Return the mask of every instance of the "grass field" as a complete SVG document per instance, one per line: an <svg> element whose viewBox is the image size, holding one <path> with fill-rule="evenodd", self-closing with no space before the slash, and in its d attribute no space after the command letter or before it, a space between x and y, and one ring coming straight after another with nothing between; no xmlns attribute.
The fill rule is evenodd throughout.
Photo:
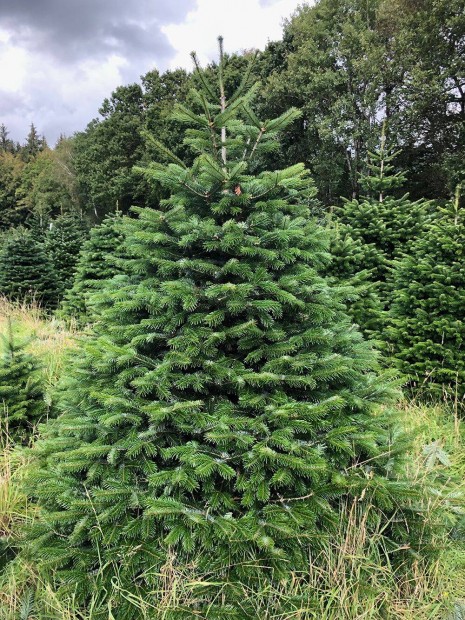
<svg viewBox="0 0 465 620"><path fill-rule="evenodd" d="M447 506L456 517L447 536L438 535L437 544L440 553L434 561L424 563L420 557L408 573L391 565L388 554L379 543L383 531L368 537L366 523L372 506L367 502L356 502L345 507L349 515L348 524L340 529L338 536L329 541L319 556L310 558L306 574L296 574L292 580L275 585L264 583L260 593L243 592L241 598L245 617L260 620L347 620L370 619L417 620L465 620L465 518L462 511L465 488L465 446L461 422L453 403L431 406L405 401L398 404L404 425L415 437L410 467L412 476L417 479L433 473L440 484L436 505L431 505L432 520L439 506ZM17 557L0 569L0 620L93 620L92 606L84 615L75 608L72 598L65 600L57 596L53 587L53 575L47 575L39 568ZM0 300L0 333L5 333L9 316L19 337L29 339L28 349L42 361L49 399L62 370L65 353L76 344L76 331L56 319L46 319L36 307L14 306ZM20 543L24 525L34 519L38 508L29 503L22 484L31 464L28 450L11 446L3 435L0 456L0 541L12 556ZM189 609L210 577L195 574L195 567L178 568L173 561L163 574L163 588L149 603L128 592L142 619L168 619L178 617L174 613L178 608ZM205 617L193 613L192 618ZM108 619L113 617L109 606Z"/></svg>

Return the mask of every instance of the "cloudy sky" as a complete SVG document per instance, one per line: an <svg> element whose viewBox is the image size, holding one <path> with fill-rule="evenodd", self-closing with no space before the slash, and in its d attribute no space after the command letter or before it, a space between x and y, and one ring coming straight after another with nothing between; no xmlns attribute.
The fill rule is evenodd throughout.
<svg viewBox="0 0 465 620"><path fill-rule="evenodd" d="M98 115L98 107L116 86L136 81L150 69L157 68L161 71L178 67L192 68L189 54L194 48L204 63L216 57L216 38L220 34L224 35L226 52L257 47L263 49L267 41L281 38L283 19L290 16L303 0L288 0L0 0L0 122L6 125L13 140L25 140L31 121L52 145L61 132L69 135L84 128L89 121Z"/></svg>

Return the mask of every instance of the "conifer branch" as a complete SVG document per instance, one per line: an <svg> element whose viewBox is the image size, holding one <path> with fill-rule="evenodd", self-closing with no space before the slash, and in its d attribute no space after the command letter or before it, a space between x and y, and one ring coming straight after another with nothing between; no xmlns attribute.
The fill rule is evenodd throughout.
<svg viewBox="0 0 465 620"><path fill-rule="evenodd" d="M286 498L281 497L277 500L269 500L271 504L272 503L284 503L296 501L300 501L308 499L314 496L314 492L310 492L309 494L302 496Z"/></svg>
<svg viewBox="0 0 465 620"><path fill-rule="evenodd" d="M256 140L251 151L249 155L248 160L251 161L254 154L267 128L263 127L260 130Z"/></svg>
<svg viewBox="0 0 465 620"><path fill-rule="evenodd" d="M193 89L204 110L205 115L207 119L211 137L213 148L215 155L217 154L218 148L215 130L214 125L214 121L210 112L209 106L204 94L201 92Z"/></svg>
<svg viewBox="0 0 465 620"><path fill-rule="evenodd" d="M203 192L203 193L196 190L186 182L181 180L178 181L187 189L196 195L205 199L209 199L209 193L207 192Z"/></svg>
<svg viewBox="0 0 465 620"><path fill-rule="evenodd" d="M221 113L224 114L226 107L226 101L224 85L223 74L224 53L223 48L223 37L219 35L218 39L220 56L219 69L220 100L221 109ZM226 128L224 124L224 118L223 120L223 124L221 128L221 139L222 147L221 151L222 155L222 160L225 167L227 160L226 145Z"/></svg>
<svg viewBox="0 0 465 620"><path fill-rule="evenodd" d="M165 145L161 142L154 138L154 137L150 132L146 131L142 131L141 134L144 138L162 154L168 159L185 169L187 168L183 161L179 158Z"/></svg>
<svg viewBox="0 0 465 620"><path fill-rule="evenodd" d="M252 58L249 62L245 73L238 88L229 100L229 104L233 103L237 99L242 96L242 94L247 87L250 77L252 69L255 64L258 53L259 52L255 51Z"/></svg>
<svg viewBox="0 0 465 620"><path fill-rule="evenodd" d="M207 80L201 67L197 57L196 52L191 52L191 57L194 63L196 72L200 79L203 86L208 94L213 101L216 97L215 94L211 86Z"/></svg>

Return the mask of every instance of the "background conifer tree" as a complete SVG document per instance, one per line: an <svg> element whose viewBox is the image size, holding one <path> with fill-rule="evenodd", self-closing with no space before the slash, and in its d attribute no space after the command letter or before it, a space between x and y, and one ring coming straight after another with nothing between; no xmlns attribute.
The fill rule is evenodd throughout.
<svg viewBox="0 0 465 620"><path fill-rule="evenodd" d="M87 236L87 232L86 227L82 219L73 214L64 214L51 221L50 226L45 238L45 249L53 265L57 278L57 284L59 297L62 298L66 290L72 287L74 275L80 251Z"/></svg>
<svg viewBox="0 0 465 620"><path fill-rule="evenodd" d="M95 297L94 293L102 289L104 281L112 278L119 270L118 264L123 258L123 251L124 235L122 226L124 222L120 211L105 217L101 224L92 228L88 239L84 242L76 268L73 285L66 293L61 313L62 316L73 317L83 324L91 322L93 318L92 301Z"/></svg>
<svg viewBox="0 0 465 620"><path fill-rule="evenodd" d="M299 114L291 109L278 118L261 122L251 107L257 86L248 89L248 72L235 95L225 100L222 49L216 86L199 72L203 87L190 93L197 109L177 108L176 118L189 124L185 143L199 154L190 168L160 144L160 154L172 163L151 165L143 172L162 183L172 195L156 209L138 209L139 219L129 222L127 243L135 257L127 264L140 281L135 287L112 290L112 302L62 388L63 415L50 424L36 450L44 462L33 474L30 487L41 506L42 519L35 523L29 538L29 553L54 568L62 590L73 591L81 605L94 592L104 615L110 611L117 620L140 618L140 611L121 593L127 589L149 602L159 592L159 579L168 564L182 567L192 562L199 574L211 573L222 594L219 599L206 588L185 615L204 612L215 618L244 618L244 612L235 604L234 583L252 586L262 578L277 579L307 566L308 555L345 515L339 499L365 496L389 516L400 504L411 517L409 535L414 546L415 518L408 501L417 491L408 481L396 476L404 447L401 435L392 443L388 412L377 415L377 406L393 398L393 387L377 375L374 353L347 318L338 293L317 273L328 261L326 232L310 216L308 204L300 198L309 185L303 165L270 172L255 169L260 157L275 148L277 137ZM386 539L405 540L401 521L396 519L385 530ZM111 587L116 577L120 588Z"/></svg>
<svg viewBox="0 0 465 620"><path fill-rule="evenodd" d="M43 214L34 213L27 219L27 229L30 233L33 238L39 243L43 244L48 232L50 229L51 219L49 215Z"/></svg>
<svg viewBox="0 0 465 620"><path fill-rule="evenodd" d="M28 230L17 230L5 239L0 255L0 295L4 295L11 300L16 300L30 302L35 301L46 308L55 308L58 297L58 282L52 265L43 247Z"/></svg>
<svg viewBox="0 0 465 620"><path fill-rule="evenodd" d="M338 285L347 289L346 298L347 313L360 328L366 338L379 338L385 321L383 306L378 293L378 286L372 269L367 269L366 266L377 264L378 258L378 250L374 244L366 244L358 238L354 239L351 235L350 228L337 220L328 223L328 230L330 237L330 247L331 261L324 273Z"/></svg>
<svg viewBox="0 0 465 620"><path fill-rule="evenodd" d="M383 128L379 149L369 154L370 160L368 164L369 173L360 176L360 186L365 195L362 199L343 200L343 204L337 212L341 221L348 227L351 236L371 246L364 268L370 270L374 282L380 282L380 295L385 301L389 298L391 261L405 251L407 244L418 237L424 229L428 216L428 203L423 200L411 201L406 194L396 197L396 190L401 189L406 179L404 172L394 172L393 160L400 154L391 149L387 143Z"/></svg>
<svg viewBox="0 0 465 620"><path fill-rule="evenodd" d="M460 186L454 201L439 209L437 214L428 227L426 233L417 239L406 254L396 262L394 276L394 301L390 310L391 326L389 333L390 346L403 372L408 374L417 387L424 388L428 383L429 393L454 398L456 394L462 401L465 394L465 327L464 318L465 296L465 271L463 262L465 243L465 221L463 209L460 205Z"/></svg>
<svg viewBox="0 0 465 620"><path fill-rule="evenodd" d="M0 126L0 151L7 152L13 152L14 148L14 144L12 140L8 137L10 132L6 128L5 124L2 123Z"/></svg>
<svg viewBox="0 0 465 620"><path fill-rule="evenodd" d="M20 342L14 338L11 321L9 320L7 334L0 334L0 431L3 438L8 437L14 441L27 442L37 424L44 419L47 413L47 407L44 396L43 379L40 374L40 367L34 356L25 351L27 342Z"/></svg>
<svg viewBox="0 0 465 620"><path fill-rule="evenodd" d="M29 132L26 141L25 145L21 149L23 159L26 161L30 161L36 157L40 151L42 147L42 141L40 138L36 128L33 123L31 123Z"/></svg>

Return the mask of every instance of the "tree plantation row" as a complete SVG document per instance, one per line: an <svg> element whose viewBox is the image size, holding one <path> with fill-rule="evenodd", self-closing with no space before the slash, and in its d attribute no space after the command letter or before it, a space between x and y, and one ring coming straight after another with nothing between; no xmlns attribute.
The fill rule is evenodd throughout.
<svg viewBox="0 0 465 620"><path fill-rule="evenodd" d="M318 272L329 280L351 319L383 354L386 364L397 368L404 374L410 388L420 388L425 397L463 400L465 386L463 305L465 274L463 253L464 227L462 187L458 185L454 196L447 202L419 200L413 201L403 192L405 173L395 170L393 163L396 153L390 150L382 132L378 148L369 154L367 175L360 175L359 182L363 195L357 199L344 199L339 207L323 212L312 180L307 174L301 200L306 202L311 220L320 231L322 247L325 251L317 265ZM89 229L85 221L74 213L66 213L50 220L46 230L37 225L7 230L0 256L0 293L12 301L35 301L61 318L74 319L82 326L92 323L99 317L101 284L116 275L130 277L132 267L132 239L125 241L140 210L134 207L127 216L117 211ZM234 191L243 194L238 184Z"/></svg>

